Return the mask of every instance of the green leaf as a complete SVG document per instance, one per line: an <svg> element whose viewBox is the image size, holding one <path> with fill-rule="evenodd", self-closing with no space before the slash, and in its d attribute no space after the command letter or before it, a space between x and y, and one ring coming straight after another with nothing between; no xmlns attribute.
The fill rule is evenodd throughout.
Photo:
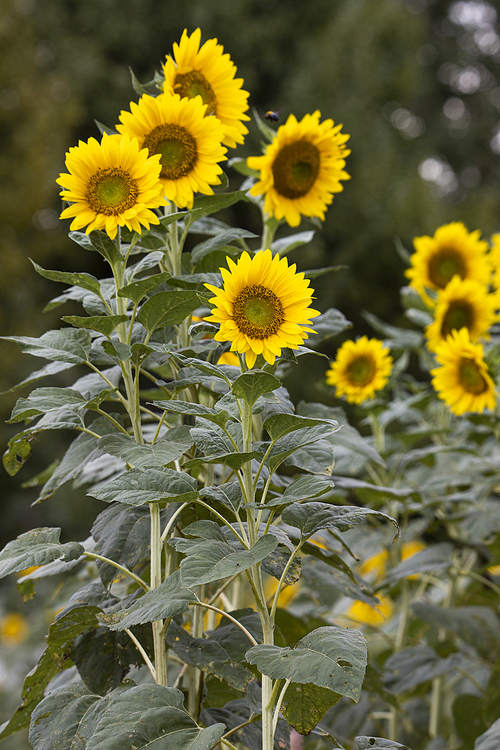
<svg viewBox="0 0 500 750"><path fill-rule="evenodd" d="M281 386L281 381L271 374L261 370L252 370L237 377L232 386L233 395L237 398L244 400L252 407L260 396L272 392Z"/></svg>
<svg viewBox="0 0 500 750"><path fill-rule="evenodd" d="M154 469L150 468L144 471L133 469L122 474L118 477L105 485L94 489L88 494L106 502L120 502L127 505L138 506L153 502L178 501L182 502L194 500L197 496L196 485L196 480L184 473L168 469Z"/></svg>
<svg viewBox="0 0 500 750"><path fill-rule="evenodd" d="M390 496L391 497L402 498L410 496L416 490L409 488L396 488L387 486L377 485L352 477L345 477L336 475L332 478L335 480L337 486L348 489L359 489Z"/></svg>
<svg viewBox="0 0 500 750"><path fill-rule="evenodd" d="M317 686L311 683L301 684L292 682L288 687L283 700L282 709L283 716L288 722L299 734L308 735L317 724L321 721L327 710L338 702L342 696L326 688Z"/></svg>
<svg viewBox="0 0 500 750"><path fill-rule="evenodd" d="M3 453L3 464L6 471L10 476L15 476L29 458L31 453L31 447L30 443L35 435L28 435L25 431L15 436L9 441L7 450Z"/></svg>
<svg viewBox="0 0 500 750"><path fill-rule="evenodd" d="M184 464L184 468L189 469L196 468L203 464L223 464L229 466L233 471L237 471L246 463L254 459L262 458L262 453L257 451L250 452L238 452L221 454L216 456L204 456L200 458L196 458L188 461Z"/></svg>
<svg viewBox="0 0 500 750"><path fill-rule="evenodd" d="M105 452L120 458L136 468L142 469L151 466L163 466L181 457L192 445L193 441L188 432L179 434L179 440L171 439L167 436L158 440L153 445L145 445L139 444L131 437L121 433L104 436L99 441L99 447Z"/></svg>
<svg viewBox="0 0 500 750"><path fill-rule="evenodd" d="M282 255L290 252L294 249L310 242L314 239L315 230L309 230L307 231L299 232L273 241L272 246L273 252Z"/></svg>
<svg viewBox="0 0 500 750"><path fill-rule="evenodd" d="M8 543L0 553L0 578L33 566L40 566L62 558L66 561L74 560L80 557L84 551L83 546L76 542L61 544L59 540L61 529L57 528L37 528L23 534L16 539Z"/></svg>
<svg viewBox="0 0 500 750"><path fill-rule="evenodd" d="M147 294L157 288L161 284L171 277L171 274L167 272L163 272L151 276L134 282L122 287L118 292L118 296L131 299L134 304L138 304Z"/></svg>
<svg viewBox="0 0 500 750"><path fill-rule="evenodd" d="M498 750L500 739L500 717L490 726L488 730L477 738L474 746L474 750Z"/></svg>
<svg viewBox="0 0 500 750"><path fill-rule="evenodd" d="M108 337L114 332L119 324L128 322L128 318L127 315L111 315L107 316L63 316L61 320L77 328L89 329L97 331Z"/></svg>
<svg viewBox="0 0 500 750"><path fill-rule="evenodd" d="M113 342L106 340L102 342L102 348L110 357L115 358L119 361L126 361L132 357L132 351L130 346L119 341L116 338Z"/></svg>
<svg viewBox="0 0 500 750"><path fill-rule="evenodd" d="M72 442L61 462L55 469L51 476L44 485L37 499L37 503L43 501L50 497L66 482L77 477L89 462L98 456L98 443L95 437L86 433L82 433Z"/></svg>
<svg viewBox="0 0 500 750"><path fill-rule="evenodd" d="M299 529L303 539L307 539L321 529L333 528L342 531L347 531L371 516L382 518L394 524L399 531L396 521L391 517L384 513L367 508L360 508L356 506L337 506L325 503L312 502L300 504L295 503L287 507L283 512L282 517L284 522Z"/></svg>
<svg viewBox="0 0 500 750"><path fill-rule="evenodd" d="M179 359L184 368L195 368L215 378L224 380L229 386L231 382L223 367L214 365L209 362L195 358L185 357L179 354L175 354L176 359Z"/></svg>
<svg viewBox="0 0 500 750"><path fill-rule="evenodd" d="M56 664L59 670L65 668L66 663L71 657L71 648L74 640L79 635L90 628L98 629L99 624L96 615L102 611L97 606L79 606L72 609L59 617L49 628L47 639L47 646L53 660Z"/></svg>
<svg viewBox="0 0 500 750"><path fill-rule="evenodd" d="M320 422L314 426L296 429L280 438L275 442L269 454L267 461L269 468L272 473L290 456L300 449L307 445L307 452L309 452L315 443L324 439L338 429L330 423L324 422ZM272 416L284 418L280 421L283 426L289 419L290 425L294 419L305 419L292 415L284 414ZM292 424L299 425L296 421Z"/></svg>
<svg viewBox="0 0 500 750"><path fill-rule="evenodd" d="M333 469L335 458L333 445L327 440L317 440L316 442L294 450L292 454L285 459L285 465L290 465L314 474L324 474L331 475Z"/></svg>
<svg viewBox="0 0 500 750"><path fill-rule="evenodd" d="M408 577L411 575L418 575L422 573L429 572L435 573L439 570L451 567L453 564L452 555L455 547L450 543L446 542L440 542L430 546L407 559L388 572L385 581L390 584Z"/></svg>
<svg viewBox="0 0 500 750"><path fill-rule="evenodd" d="M366 641L359 631L346 629L333 626L328 626L313 631L299 641L295 648L261 645L252 647L246 654L246 659L252 664L256 665L260 672L274 679L289 679L293 682L304 684L312 683L317 686L328 688L334 692L350 697L357 702L360 696L367 660Z"/></svg>
<svg viewBox="0 0 500 750"><path fill-rule="evenodd" d="M141 561L145 561L149 554L150 536L150 518L149 509L142 507L129 507L118 504L112 504L99 514L95 521L91 530L91 534L96 543L94 552L111 560L131 570ZM119 573L116 567L100 560L96 561L103 586L109 586Z"/></svg>
<svg viewBox="0 0 500 750"><path fill-rule="evenodd" d="M498 707L500 704L500 656L498 656L493 666L486 689L486 694L483 699L484 701L483 714L488 724L494 721L498 714Z"/></svg>
<svg viewBox="0 0 500 750"><path fill-rule="evenodd" d="M314 346L343 332L351 328L353 324L346 319L342 312L334 308L331 308L323 314L313 319L312 327L317 335L312 335L308 342Z"/></svg>
<svg viewBox="0 0 500 750"><path fill-rule="evenodd" d="M311 280L322 276L327 274L336 272L347 269L349 266L341 265L337 265L335 266L330 266L316 269L312 269L304 272L304 277Z"/></svg>
<svg viewBox="0 0 500 750"><path fill-rule="evenodd" d="M313 419L292 414L280 413L269 415L262 426L268 433L272 441L275 442L286 435L298 430L310 427L322 426L326 429L320 434L321 438L328 434L335 432L340 429L338 423L334 420Z"/></svg>
<svg viewBox="0 0 500 750"><path fill-rule="evenodd" d="M200 496L210 502L218 502L220 503L230 510L236 512L240 507L243 499L240 485L238 481L235 481L218 485L214 485L200 489Z"/></svg>
<svg viewBox="0 0 500 750"><path fill-rule="evenodd" d="M290 551L283 546L279 546L262 561L262 570L267 574L272 576L278 580L281 580L282 575L288 563L290 556ZM292 562L285 575L284 582L287 585L293 585L299 580L301 572L301 566L302 562L300 557L296 557Z"/></svg>
<svg viewBox="0 0 500 750"><path fill-rule="evenodd" d="M52 330L47 332L39 338L16 336L0 337L0 339L17 342L22 351L29 354L51 360L73 364L79 364L88 361L88 355L91 345L91 338L88 331L69 328L66 329Z"/></svg>
<svg viewBox="0 0 500 750"><path fill-rule="evenodd" d="M36 389L26 398L22 398L18 400L14 408L10 419L7 423L16 423L20 421L32 420L35 416L65 407L79 411L85 407L87 400L80 392L69 388L48 387Z"/></svg>
<svg viewBox="0 0 500 750"><path fill-rule="evenodd" d="M351 570L347 564L337 553L325 550L307 541L301 548L301 552L308 556L303 565L303 576L305 584L310 588L314 588L319 583L319 588L328 590L331 586L346 596L366 603L373 607L379 605L379 600L365 583L362 578Z"/></svg>
<svg viewBox="0 0 500 750"><path fill-rule="evenodd" d="M393 740L388 740L383 738L368 736L358 736L354 738L357 745L357 750L411 750L409 747Z"/></svg>
<svg viewBox="0 0 500 750"><path fill-rule="evenodd" d="M311 499L315 497L320 496L331 491L333 487L333 483L314 476L298 475L291 484L287 486L282 496L273 498L266 503L266 507L280 506L287 505L307 499Z"/></svg>
<svg viewBox="0 0 500 750"><path fill-rule="evenodd" d="M182 211L177 211L176 213L165 215L167 216L160 217L160 224L165 227L169 226L173 222L178 220L184 218L190 214L190 211L186 210Z"/></svg>
<svg viewBox="0 0 500 750"><path fill-rule="evenodd" d="M28 674L25 679L22 691L22 700L10 720L4 723L0 728L0 741L14 733L28 726L29 726L31 716L34 709L43 699L45 690L48 684L56 675L60 671L59 668L53 660L47 648L42 654L36 665ZM64 669L69 667L73 664L69 659L62 668Z"/></svg>
<svg viewBox="0 0 500 750"><path fill-rule="evenodd" d="M33 383L45 377L53 375L70 368L74 366L74 364L65 362L49 362L40 369L35 371L18 383L10 388L0 393L2 395L13 392Z"/></svg>
<svg viewBox="0 0 500 750"><path fill-rule="evenodd" d="M457 665L457 654L452 654L444 658L440 658L436 651L428 646L419 645L403 649L390 655L384 665L384 684L393 694L405 693L423 683L431 681L436 678L447 673L455 674Z"/></svg>
<svg viewBox="0 0 500 750"><path fill-rule="evenodd" d="M476 648L483 657L487 659L498 653L500 646L500 623L493 609L486 606L471 605L445 608L436 606L422 602L414 602L412 606L417 617L432 625L445 628L460 637L463 641Z"/></svg>
<svg viewBox="0 0 500 750"><path fill-rule="evenodd" d="M166 411L195 416L199 416L221 426L225 425L228 420L229 416L226 411L220 411L204 405L171 399L169 400L153 401L155 406Z"/></svg>
<svg viewBox="0 0 500 750"><path fill-rule="evenodd" d="M204 216L208 216L233 205L241 200L248 200L246 196L247 190L240 190L235 192L202 196L195 197L193 205L192 214L193 220L198 220Z"/></svg>
<svg viewBox="0 0 500 750"><path fill-rule="evenodd" d="M153 333L155 330L163 328L168 325L178 325L184 321L196 308L200 306L200 299L197 293L192 291L175 290L171 291L159 292L145 302L140 311L138 318L149 333Z"/></svg>
<svg viewBox="0 0 500 750"><path fill-rule="evenodd" d="M201 585L213 581L218 581L248 569L265 558L276 548L278 541L274 535L268 534L259 538L256 544L248 550L235 551L233 547L227 543L223 542L199 540L170 539L169 543L187 556L181 563L180 569L182 584L187 587L197 584Z"/></svg>
<svg viewBox="0 0 500 750"><path fill-rule="evenodd" d="M130 606L112 614L100 614L97 619L113 631L122 630L137 625L179 615L188 610L190 601L196 601L196 594L182 584L179 571L175 571L172 575L156 588L146 593Z"/></svg>
<svg viewBox="0 0 500 750"><path fill-rule="evenodd" d="M65 283L71 286L78 286L102 298L101 288L98 279L87 273L71 273L44 269L34 261L30 259L33 266L36 272L43 277L53 281Z"/></svg>
<svg viewBox="0 0 500 750"><path fill-rule="evenodd" d="M192 251L191 257L193 263L197 264L207 255L223 247L227 246L241 238L253 238L257 236L252 232L237 228L230 228L219 233L207 240L195 246Z"/></svg>

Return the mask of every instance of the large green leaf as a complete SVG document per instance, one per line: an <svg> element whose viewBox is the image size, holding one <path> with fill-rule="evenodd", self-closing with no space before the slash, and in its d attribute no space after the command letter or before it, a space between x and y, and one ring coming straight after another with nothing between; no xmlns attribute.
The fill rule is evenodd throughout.
<svg viewBox="0 0 500 750"><path fill-rule="evenodd" d="M193 220L198 220L205 216L208 216L221 210L229 207L242 200L247 200L246 195L246 189L233 192L202 196L199 196L194 199L192 214Z"/></svg>
<svg viewBox="0 0 500 750"><path fill-rule="evenodd" d="M71 658L71 647L75 638L89 628L97 629L99 625L96 615L102 611L96 606L80 606L74 608L60 616L49 628L47 639L47 646L53 660L60 669L64 669L66 661Z"/></svg>
<svg viewBox="0 0 500 750"><path fill-rule="evenodd" d="M200 496L210 501L218 502L222 504L230 510L237 511L242 503L242 493L239 481L234 481L218 485L214 485L200 489Z"/></svg>
<svg viewBox="0 0 500 750"><path fill-rule="evenodd" d="M50 280L64 283L71 286L78 286L102 298L100 283L97 278L87 273L71 273L54 270L48 270L44 269L39 265L30 259L33 266L36 272L43 277Z"/></svg>
<svg viewBox="0 0 500 750"><path fill-rule="evenodd" d="M290 456L298 450L307 446L306 452L309 452L315 442L320 441L334 432L336 428L331 424L324 422L320 422L314 426L306 427L302 427L302 429L296 429L280 438L274 443L267 460L271 473L275 472L280 465ZM294 415L281 414L272 416L289 418Z"/></svg>
<svg viewBox="0 0 500 750"><path fill-rule="evenodd" d="M296 431L311 427L322 426L325 428L325 432L321 436L335 432L340 428L338 424L335 420L331 420L313 419L292 414L280 413L269 415L262 426L268 433L272 441L275 442L286 435Z"/></svg>
<svg viewBox="0 0 500 750"><path fill-rule="evenodd" d="M232 390L233 394L236 398L245 400L251 408L260 396L271 392L282 386L280 380L271 374L261 370L252 370L237 377L232 386Z"/></svg>
<svg viewBox="0 0 500 750"><path fill-rule="evenodd" d="M282 709L283 715L288 722L299 734L308 735L323 717L328 709L336 704L343 696L324 687L320 687L311 683L301 684L292 682L288 687L283 700Z"/></svg>
<svg viewBox="0 0 500 750"><path fill-rule="evenodd" d="M294 452L285 459L285 465L290 465L314 474L322 474L331 475L335 461L335 457L333 445L327 440L318 440L313 443L294 450Z"/></svg>
<svg viewBox="0 0 500 750"><path fill-rule="evenodd" d="M149 292L154 290L163 282L170 278L170 273L166 272L162 272L134 282L122 287L118 292L118 296L127 298L132 300L134 304L138 304Z"/></svg>
<svg viewBox="0 0 500 750"><path fill-rule="evenodd" d="M331 491L333 483L319 477L303 475L298 475L291 484L287 486L282 496L274 497L266 503L267 507L288 505L302 500L309 499L319 496Z"/></svg>
<svg viewBox="0 0 500 750"><path fill-rule="evenodd" d="M91 343L91 337L88 331L70 328L48 331L39 338L16 336L2 336L0 339L17 342L22 351L29 354L51 360L73 364L79 364L87 361Z"/></svg>
<svg viewBox="0 0 500 750"><path fill-rule="evenodd" d="M162 400L153 402L156 407L166 411L195 416L199 416L218 425L225 425L229 417L227 411L220 411L204 405L170 399L172 400Z"/></svg>
<svg viewBox="0 0 500 750"><path fill-rule="evenodd" d="M102 486L92 489L88 494L106 502L116 501L129 505L140 506L149 502L180 501L192 501L197 497L196 486L196 480L184 473L168 469L155 469L149 468L144 471L133 469L120 475L115 479Z"/></svg>
<svg viewBox="0 0 500 750"><path fill-rule="evenodd" d="M189 449L193 442L187 430L177 432L178 440L168 434L151 445L139 444L131 437L124 434L113 434L102 437L99 441L99 447L105 452L121 458L134 467L142 469L150 466L164 466L181 457L185 451Z"/></svg>
<svg viewBox="0 0 500 750"><path fill-rule="evenodd" d="M192 291L175 290L171 291L160 292L146 301L142 307L138 317L141 322L149 333L153 332L168 325L178 325L184 321L196 308L200 306L200 298L197 293Z"/></svg>
<svg viewBox="0 0 500 750"><path fill-rule="evenodd" d="M81 393L70 388L46 387L36 389L26 398L19 398L13 410L9 423L16 423L20 421L30 421L37 416L52 411L65 407L76 412L81 411L85 406L87 400Z"/></svg>
<svg viewBox="0 0 500 750"><path fill-rule="evenodd" d="M98 619L111 630L122 630L137 625L179 615L188 609L189 601L196 601L196 594L181 583L179 570L175 572L158 587L146 593L130 606L112 614L101 614Z"/></svg>
<svg viewBox="0 0 500 750"><path fill-rule="evenodd" d="M265 558L276 548L278 541L274 535L268 534L259 538L256 544L248 550L235 551L227 542L217 541L171 539L170 544L188 556L181 563L180 569L182 584L187 587L197 584L200 585L225 578L246 570Z"/></svg>
<svg viewBox="0 0 500 750"><path fill-rule="evenodd" d="M104 316L63 316L61 319L76 328L89 329L97 331L108 337L114 332L119 324L128 322L128 318L127 315L108 315Z"/></svg>
<svg viewBox="0 0 500 750"><path fill-rule="evenodd" d="M306 230L308 231L298 232L273 241L272 247L273 253L284 254L288 253L295 248L308 243L312 241L316 230Z"/></svg>
<svg viewBox="0 0 500 750"><path fill-rule="evenodd" d="M389 571L386 577L386 582L390 583L394 583L411 575L417 575L427 572L434 572L448 568L453 565L452 555L455 547L450 543L446 542L440 542L426 548L400 563L396 567Z"/></svg>
<svg viewBox="0 0 500 750"><path fill-rule="evenodd" d="M476 648L483 657L490 658L498 653L500 646L500 623L498 617L493 609L485 606L471 605L447 608L421 602L415 602L411 605L417 617L432 625L443 627L459 636L466 643Z"/></svg>
<svg viewBox="0 0 500 750"><path fill-rule="evenodd" d="M149 509L142 507L129 507L118 504L113 504L100 513L95 521L91 531L92 536L96 543L95 553L112 560L131 570L142 560L147 557L150 543L150 518ZM116 567L97 559L96 563L104 586L109 586L118 574Z"/></svg>
<svg viewBox="0 0 500 750"><path fill-rule="evenodd" d="M247 660L258 668L260 672L274 679L289 679L293 682L304 684L311 683L320 687L325 687L337 693L350 697L357 702L359 699L367 661L367 652L365 639L359 631L330 626L316 629L299 641L294 649L268 645L253 646L246 654Z"/></svg>
<svg viewBox="0 0 500 750"><path fill-rule="evenodd" d="M282 515L284 522L299 529L303 539L307 539L321 529L333 528L343 532L366 520L368 516L378 517L391 522L398 528L396 521L385 513L367 508L360 508L356 506L336 506L331 504L316 502L309 503L293 503L284 510Z"/></svg>
<svg viewBox="0 0 500 750"><path fill-rule="evenodd" d="M0 579L11 573L19 572L29 567L40 566L62 558L66 561L74 560L80 557L84 551L83 546L76 542L69 542L62 545L59 541L61 528L48 528L44 527L31 530L21 535L16 539L8 543L0 553Z"/></svg>

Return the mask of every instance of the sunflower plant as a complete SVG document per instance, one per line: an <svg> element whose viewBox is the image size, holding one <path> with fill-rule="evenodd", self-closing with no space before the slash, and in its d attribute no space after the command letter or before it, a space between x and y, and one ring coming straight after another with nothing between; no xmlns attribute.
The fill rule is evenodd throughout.
<svg viewBox="0 0 500 750"><path fill-rule="evenodd" d="M345 174L346 136L317 113L289 121L274 134L264 156L233 164L248 177L239 190L228 193L222 168L227 150L244 141L247 97L232 61L215 39L201 45L201 31L185 35L154 82L143 87L134 82L141 99L119 114L120 125L70 149L58 182L68 205L60 217L72 219L70 237L82 250L100 253L106 271L101 279L87 273L47 270L34 263L36 273L67 288L48 304L51 310L70 300L82 304L82 315L63 315L64 326L38 337L3 337L47 362L13 389L37 386L17 401L9 422L23 425L4 455L4 466L12 476L28 461L32 447L47 430L69 430L74 436L60 462L30 482L40 487L38 502L68 490L68 482L86 486L89 495L105 503L86 540L60 542L60 528L38 528L21 535L0 552L1 576L36 567L18 580L23 596L34 597L39 580L54 575L71 582L70 593L49 629L45 649L24 683L22 702L1 731L0 738L29 725L32 747L143 748L151 743L179 750L241 747L268 750L289 745L290 730L335 739L315 725L343 698L359 701L367 662L366 640L358 629L341 625L329 617L293 616L279 606L284 589L297 582L308 557L348 582L352 598L377 604L375 593L351 568L354 558L344 533L371 520L379 527L396 523L385 510L338 501L331 476L340 422L313 403L296 410L280 378L303 355L315 355L314 344L349 327L339 310L315 311L308 272L299 272L280 253L311 238L303 233L272 242L279 222L297 226L301 216L322 218ZM263 238L243 228L229 226L212 215L242 200L252 200L263 213ZM38 387L39 380L65 372L60 384ZM379 741L369 736L357 738L359 748ZM329 538L320 548L314 541L321 531Z"/></svg>

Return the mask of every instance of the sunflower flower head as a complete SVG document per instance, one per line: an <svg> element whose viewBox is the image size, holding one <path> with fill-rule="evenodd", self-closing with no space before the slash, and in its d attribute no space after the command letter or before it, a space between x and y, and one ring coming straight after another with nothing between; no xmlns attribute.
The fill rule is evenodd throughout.
<svg viewBox="0 0 500 750"><path fill-rule="evenodd" d="M286 123L278 129L274 141L268 145L264 156L247 158L247 163L250 168L260 171L260 180L251 188L250 193L256 196L265 194L264 211L279 220L284 218L290 226L299 226L302 216L325 218L325 211L333 199L333 195L344 190L341 181L351 178L344 170L346 157L351 153L344 145L349 136L340 132L342 125L335 126L331 119L320 123L320 111L307 114L299 123L293 114L289 116Z"/></svg>
<svg viewBox="0 0 500 750"><path fill-rule="evenodd" d="M426 328L427 346L433 353L453 330L459 330L464 327L468 329L471 342L475 342L481 337L488 338L488 330L497 319L497 310L499 306L499 298L497 294L491 294L483 284L473 279L462 279L457 274L443 290L438 291L434 316L434 322Z"/></svg>
<svg viewBox="0 0 500 750"><path fill-rule="evenodd" d="M482 344L471 343L468 328L463 328L458 331L454 330L436 349L436 360L440 366L431 370L432 384L438 395L449 407L454 414L460 415L466 412L480 413L487 409L495 410L497 400L495 385L484 360Z"/></svg>
<svg viewBox="0 0 500 750"><path fill-rule="evenodd" d="M365 335L356 341L348 340L339 348L336 358L326 374L326 383L335 387L337 396L345 396L349 403L361 404L365 400L374 398L376 392L384 388L388 380L392 367L393 361L388 348L383 346L383 342L377 339L369 339Z"/></svg>
<svg viewBox="0 0 500 750"><path fill-rule="evenodd" d="M224 53L222 45L218 44L217 39L209 39L200 48L201 31L198 27L189 37L185 28L179 44L174 43L173 48L174 58L167 56L163 70L165 78L164 93L176 94L188 99L199 97L206 106L205 115L215 115L221 123L224 132L223 143L232 148L244 142L244 137L248 130L242 122L250 119L245 113L248 108L247 99L250 94L242 89L243 79L235 79L236 67L232 62L229 55Z"/></svg>
<svg viewBox="0 0 500 750"><path fill-rule="evenodd" d="M150 224L159 224L159 219L151 209L164 205L159 178L161 169L159 156L149 156L147 149L141 149L138 143L127 135L120 136L104 134L100 143L92 137L87 143L81 141L66 154L66 166L68 173L62 173L56 181L63 189L59 195L72 204L61 212L61 219L72 218L71 231L86 227L87 234L94 230L104 229L112 240L117 235L117 226L125 226L141 234L142 225L149 229Z"/></svg>
<svg viewBox="0 0 500 750"><path fill-rule="evenodd" d="M121 123L116 126L118 131L138 140L141 148L147 148L150 154L159 155L161 167L160 178L165 196L179 207L192 208L194 193L214 194L211 185L220 184L219 174L223 171L218 163L226 158L226 149L221 145L223 131L219 121L216 117L205 118L206 106L199 97L192 99L182 99L177 95L163 94L157 97L143 95L137 104L131 103L131 111L122 111L119 118Z"/></svg>
<svg viewBox="0 0 500 750"><path fill-rule="evenodd" d="M437 229L433 237L425 236L415 238L413 242L415 250L411 257L411 267L404 272L410 281L410 285L416 289L429 307L433 306L434 302L425 290L444 290L456 274L462 279L473 279L485 285L489 283L491 267L487 253L488 243L480 239L480 229L469 233L463 222L452 222Z"/></svg>
<svg viewBox="0 0 500 750"><path fill-rule="evenodd" d="M392 616L394 608L392 600L389 597L378 594L380 602L376 608L365 602L359 601L354 602L345 613L349 618L355 621L360 625L380 626L388 619Z"/></svg>
<svg viewBox="0 0 500 750"><path fill-rule="evenodd" d="M247 252L243 252L237 263L227 257L229 270L221 269L224 285L222 289L209 284L204 285L216 295L209 301L214 305L212 313L206 320L220 324L220 331L213 337L218 341L231 341L231 351L245 354L246 364L250 369L254 366L258 355L262 355L267 363L273 364L284 348L297 349L313 330L309 326L312 318L321 313L310 308L313 291L302 273L296 273L296 265L288 266L287 259L274 255L268 250L257 252L252 258Z"/></svg>

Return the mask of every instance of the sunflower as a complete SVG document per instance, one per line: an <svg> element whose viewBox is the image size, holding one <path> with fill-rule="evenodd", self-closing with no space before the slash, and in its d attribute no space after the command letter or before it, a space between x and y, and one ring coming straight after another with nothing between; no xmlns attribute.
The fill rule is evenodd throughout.
<svg viewBox="0 0 500 750"><path fill-rule="evenodd" d="M265 194L264 210L269 216L273 216L278 220L284 218L290 226L299 226L302 215L324 219L327 206L333 201L333 194L344 190L339 180L346 180L351 178L344 170L345 158L350 152L344 145L349 136L339 132L343 125L334 126L333 121L329 119L320 124L320 111L307 114L299 123L293 114L289 116L286 123L278 129L275 140L268 146L263 156L247 158L248 167L260 171L260 180L251 188L250 193L256 196Z"/></svg>
<svg viewBox="0 0 500 750"><path fill-rule="evenodd" d="M345 613L347 617L351 618L361 624L365 624L375 626L381 625L392 616L394 607L392 601L389 597L378 594L380 602L376 608L367 603L360 601L355 601Z"/></svg>
<svg viewBox="0 0 500 750"><path fill-rule="evenodd" d="M436 304L434 322L425 328L428 339L427 346L433 353L453 330L458 330L464 327L468 329L471 341L476 341L482 336L488 338L487 331L497 318L496 311L499 305L498 295L489 293L487 288L479 282L473 279L462 280L457 274L445 288L438 293Z"/></svg>
<svg viewBox="0 0 500 750"><path fill-rule="evenodd" d="M463 328L458 331L454 330L436 349L436 359L440 367L433 369L430 373L433 377L432 384L438 395L449 407L452 412L458 415L468 412L481 412L488 408L494 410L496 406L496 397L495 386L483 357L483 348L481 344L471 343L468 328Z"/></svg>
<svg viewBox="0 0 500 750"><path fill-rule="evenodd" d="M119 118L121 123L116 126L118 131L137 139L141 147L147 148L151 154L160 155L161 171L160 177L166 197L179 207L192 207L195 192L213 195L212 185L221 183L218 175L223 171L217 162L226 159L226 150L221 144L224 134L219 120L214 117L205 117L207 105L203 104L200 98L184 99L177 95L162 94L156 98L148 95L143 95L137 104L131 103L131 111L122 111Z"/></svg>
<svg viewBox="0 0 500 750"><path fill-rule="evenodd" d="M393 361L388 348L384 347L383 342L376 339L369 339L365 335L356 341L350 340L346 341L339 349L335 360L326 374L326 380L328 384L336 387L336 396L344 395L349 403L360 404L367 399L374 398L375 392L381 390L386 385L391 371Z"/></svg>
<svg viewBox="0 0 500 750"><path fill-rule="evenodd" d="M310 308L313 290L309 288L309 281L305 279L303 273L296 273L296 265L288 266L287 259L274 255L268 250L257 252L252 258L247 252L243 252L237 263L228 257L229 270L221 269L225 288L220 289L210 284L204 285L216 295L209 301L215 306L207 320L222 324L214 338L218 341L231 341L231 351L245 354L247 366L252 369L259 354L272 365L283 348L297 349L308 336L310 319L321 313Z"/></svg>
<svg viewBox="0 0 500 750"><path fill-rule="evenodd" d="M237 367L240 367L240 362L238 357L235 353L231 351L227 351L220 356L218 360L217 364L224 364Z"/></svg>
<svg viewBox="0 0 500 750"><path fill-rule="evenodd" d="M490 273L490 264L487 253L488 245L486 241L480 240L480 229L469 233L463 222L452 222L437 229L433 237L425 236L415 238L413 242L415 250L411 257L411 268L406 270L405 274L410 281L410 286L414 287L429 306L433 306L434 302L427 293L425 289L440 290L444 289L454 276L458 275L461 279L473 279L485 285L489 283Z"/></svg>
<svg viewBox="0 0 500 750"><path fill-rule="evenodd" d="M174 43L173 48L175 61L168 55L163 69L165 78L164 92L171 94L175 93L184 98L200 97L207 106L206 115L215 115L221 122L224 132L223 144L233 148L244 142L244 135L249 132L242 121L251 119L243 113L248 109L247 99L250 94L242 89L243 79L235 79L236 67L232 62L229 55L223 53L223 46L217 43L217 39L209 39L200 49L201 31L198 27L189 37L185 28L179 45Z"/></svg>
<svg viewBox="0 0 500 750"><path fill-rule="evenodd" d="M80 141L78 146L72 147L66 155L66 164L69 174L61 173L56 182L64 188L59 194L72 204L61 212L61 219L74 218L69 229L78 230L87 225L86 233L103 228L112 240L116 235L118 226L126 226L130 229L141 233L141 224L149 229L150 224L159 224L159 218L150 210L164 204L159 179L161 167L158 156L149 157L147 149L141 150L138 143L127 135L121 136L104 134L101 143L91 137L87 143Z"/></svg>

